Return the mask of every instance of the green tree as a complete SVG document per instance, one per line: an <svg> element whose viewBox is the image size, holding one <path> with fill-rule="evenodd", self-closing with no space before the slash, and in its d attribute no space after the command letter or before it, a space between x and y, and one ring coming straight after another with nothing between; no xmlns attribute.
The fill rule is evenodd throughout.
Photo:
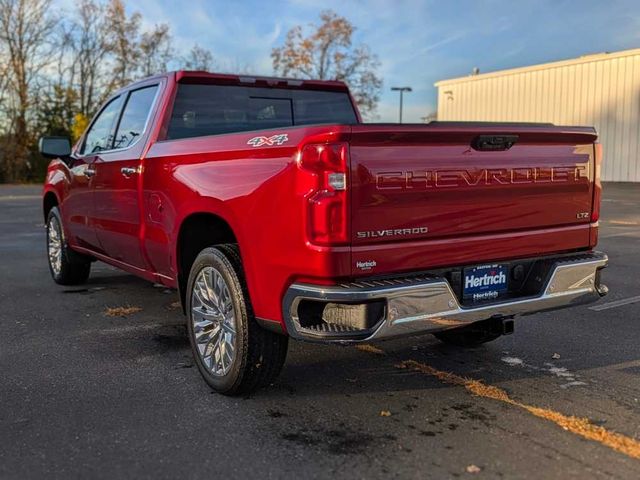
<svg viewBox="0 0 640 480"><path fill-rule="evenodd" d="M39 135L54 135L72 137L72 129L75 117L79 109L78 94L72 87L56 84L44 90L38 107L37 116L36 130Z"/></svg>

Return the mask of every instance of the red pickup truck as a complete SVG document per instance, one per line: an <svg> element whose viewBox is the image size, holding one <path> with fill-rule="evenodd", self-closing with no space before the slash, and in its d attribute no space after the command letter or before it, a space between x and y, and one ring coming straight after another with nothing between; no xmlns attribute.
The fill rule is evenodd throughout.
<svg viewBox="0 0 640 480"><path fill-rule="evenodd" d="M104 105L73 149L66 138L43 137L40 152L50 158L43 199L49 266L54 280L63 286L87 281L92 261L101 260L145 279L179 289L195 361L206 382L215 390L228 394L247 392L272 381L282 368L290 338L320 342L352 343L428 333L455 345L474 346L513 331L513 317L595 301L608 291L599 279L608 257L596 250L601 186L599 180L601 153L594 128L498 123L363 124L347 87L339 82L253 77L180 71L145 79L116 92Z"/></svg>

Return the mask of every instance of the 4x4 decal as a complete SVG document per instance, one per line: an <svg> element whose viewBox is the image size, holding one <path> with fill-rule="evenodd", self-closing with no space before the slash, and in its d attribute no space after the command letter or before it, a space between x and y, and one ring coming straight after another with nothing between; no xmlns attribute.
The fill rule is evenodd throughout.
<svg viewBox="0 0 640 480"><path fill-rule="evenodd" d="M265 146L281 145L289 140L287 134L277 134L270 137L261 136L253 137L246 143L255 147Z"/></svg>

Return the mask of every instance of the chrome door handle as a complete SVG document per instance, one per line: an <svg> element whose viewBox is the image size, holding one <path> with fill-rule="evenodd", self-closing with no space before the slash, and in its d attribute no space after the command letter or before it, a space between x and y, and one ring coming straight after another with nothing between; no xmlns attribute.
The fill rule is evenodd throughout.
<svg viewBox="0 0 640 480"><path fill-rule="evenodd" d="M83 173L85 176L90 178L91 177L95 175L95 170L93 169L88 168L84 170Z"/></svg>
<svg viewBox="0 0 640 480"><path fill-rule="evenodd" d="M122 167L120 171L121 171L122 175L128 178L129 177L134 174L138 172L137 168L129 167Z"/></svg>

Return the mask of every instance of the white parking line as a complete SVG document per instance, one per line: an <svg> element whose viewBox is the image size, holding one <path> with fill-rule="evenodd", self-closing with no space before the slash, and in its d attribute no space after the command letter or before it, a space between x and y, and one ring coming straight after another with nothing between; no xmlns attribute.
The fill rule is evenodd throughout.
<svg viewBox="0 0 640 480"><path fill-rule="evenodd" d="M640 302L640 296L632 297L615 301L602 304L591 307L588 309L595 311L600 311L638 302Z"/></svg>

